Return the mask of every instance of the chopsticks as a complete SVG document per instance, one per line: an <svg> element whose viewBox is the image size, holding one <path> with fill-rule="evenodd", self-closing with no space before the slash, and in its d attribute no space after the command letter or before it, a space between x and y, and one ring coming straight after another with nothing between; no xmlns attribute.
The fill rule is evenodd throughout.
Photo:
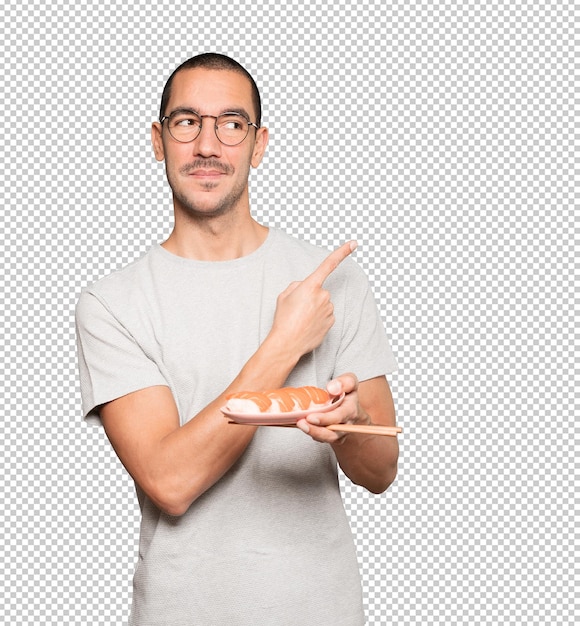
<svg viewBox="0 0 580 626"><path fill-rule="evenodd" d="M393 427L378 425L368 425L346 424L334 424L326 427L330 430L341 432L367 434L375 435L394 436L402 432L402 427Z"/></svg>

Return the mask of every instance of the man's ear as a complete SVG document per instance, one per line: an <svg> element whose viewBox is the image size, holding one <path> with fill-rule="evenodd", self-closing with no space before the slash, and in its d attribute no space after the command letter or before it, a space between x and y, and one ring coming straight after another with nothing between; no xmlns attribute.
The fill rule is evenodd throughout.
<svg viewBox="0 0 580 626"><path fill-rule="evenodd" d="M162 125L158 122L153 122L151 132L151 137L154 154L157 161L164 161L164 150L162 136Z"/></svg>
<svg viewBox="0 0 580 626"><path fill-rule="evenodd" d="M257 168L261 162L265 152L268 143L269 137L269 133L267 127L261 127L256 130L256 138L254 148L252 155L251 162L252 167Z"/></svg>

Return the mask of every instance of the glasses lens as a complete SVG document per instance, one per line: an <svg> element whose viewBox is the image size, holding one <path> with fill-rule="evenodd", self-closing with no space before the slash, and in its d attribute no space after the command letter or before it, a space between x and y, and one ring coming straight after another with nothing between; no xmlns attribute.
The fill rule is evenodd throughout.
<svg viewBox="0 0 580 626"><path fill-rule="evenodd" d="M168 127L171 134L177 141L184 142L189 142L195 140L201 129L202 121L200 117L190 113L180 113L171 115L168 119Z"/></svg>
<svg viewBox="0 0 580 626"><path fill-rule="evenodd" d="M226 145L233 146L242 142L248 134L249 126L248 122L243 116L235 114L226 114L218 116L216 123L216 132L219 140Z"/></svg>

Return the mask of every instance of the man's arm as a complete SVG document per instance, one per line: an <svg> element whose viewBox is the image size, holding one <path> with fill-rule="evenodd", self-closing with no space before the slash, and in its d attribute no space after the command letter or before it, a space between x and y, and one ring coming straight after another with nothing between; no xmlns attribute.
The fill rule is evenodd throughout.
<svg viewBox="0 0 580 626"><path fill-rule="evenodd" d="M345 374L331 381L328 386L329 392L338 395L344 391L347 395L340 407L333 411L323 414L314 414L299 422L299 427L317 441L331 444L336 454L340 467L351 481L364 487L374 493L381 493L387 489L396 477L399 448L396 437L342 433L328 430L325 426L342 423L379 424L389 426L395 426L395 409L388 381L382 376L359 382L354 374Z"/></svg>
<svg viewBox="0 0 580 626"><path fill-rule="evenodd" d="M227 422L220 410L225 403L227 393L244 389L257 389L282 385L292 368L294 357L277 352L265 343L246 364L238 376L226 390L191 420L181 427L177 407L170 389L165 386L150 387L127 395L106 404L100 410L101 419L109 440L123 464L136 482L159 508L172 515L182 515L194 500L221 478L242 454L254 435L255 428L236 428Z"/></svg>
<svg viewBox="0 0 580 626"><path fill-rule="evenodd" d="M136 482L159 508L172 515L182 515L193 501L219 480L244 452L257 429L250 427L239 429L227 423L219 409L226 403L226 394L246 389L261 390L282 386L302 355L311 351L321 343L334 321L333 309L329 293L322 288L323 281L355 248L349 242L331 253L315 271L303 281L291 284L278 298L272 329L264 342L248 361L228 388L192 419L180 427L177 405L167 386L151 387L125 395L102 406L100 414L105 430L119 458Z"/></svg>

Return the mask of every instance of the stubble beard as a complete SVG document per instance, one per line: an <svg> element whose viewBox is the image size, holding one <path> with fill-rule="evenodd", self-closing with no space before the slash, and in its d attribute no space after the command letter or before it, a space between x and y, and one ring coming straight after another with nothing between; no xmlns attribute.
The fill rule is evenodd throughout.
<svg viewBox="0 0 580 626"><path fill-rule="evenodd" d="M240 179L228 194L216 200L214 206L208 206L207 203L200 202L194 197L194 194L188 194L174 181L172 176L169 171L166 172L168 181L173 193L174 204L179 206L187 217L192 220L199 221L204 221L223 216L231 212L238 204L246 190L249 173L249 166L248 168L248 175ZM198 192L195 195L202 195L207 192L211 192L220 183L210 182L206 182L203 186L206 191ZM179 175L187 174L188 167L184 167ZM233 174L233 169L227 172Z"/></svg>

